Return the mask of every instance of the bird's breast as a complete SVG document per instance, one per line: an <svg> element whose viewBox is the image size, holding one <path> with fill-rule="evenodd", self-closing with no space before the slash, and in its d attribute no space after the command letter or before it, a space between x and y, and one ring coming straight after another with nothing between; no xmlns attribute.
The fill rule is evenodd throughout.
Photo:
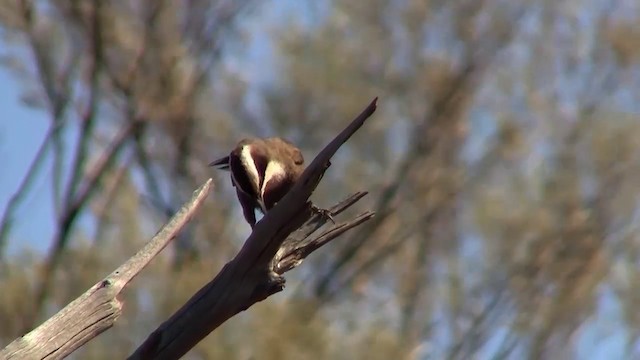
<svg viewBox="0 0 640 360"><path fill-rule="evenodd" d="M259 194L260 184L260 175L252 156L250 146L244 146L238 151L232 152L229 157L229 165L231 172L231 177L234 184L237 187L246 194L254 198L257 198Z"/></svg>
<svg viewBox="0 0 640 360"><path fill-rule="evenodd" d="M270 210L276 203L282 199L290 189L295 182L296 178L295 174L280 163L274 162L269 164L265 173L265 178L261 188L261 197L263 202L264 210Z"/></svg>

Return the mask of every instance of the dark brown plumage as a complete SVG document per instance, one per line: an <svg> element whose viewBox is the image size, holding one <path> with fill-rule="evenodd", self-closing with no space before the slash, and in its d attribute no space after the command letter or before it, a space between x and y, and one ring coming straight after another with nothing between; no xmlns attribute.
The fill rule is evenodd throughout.
<svg viewBox="0 0 640 360"><path fill-rule="evenodd" d="M243 210L244 217L251 227L255 226L256 220L254 210L258 209L265 213L273 207L291 188L304 170L304 159L299 149L288 141L277 137L263 139L257 138L250 138L241 140L236 147L229 155L214 161L208 164L224 170L230 170L232 183L236 188L237 195Z"/></svg>

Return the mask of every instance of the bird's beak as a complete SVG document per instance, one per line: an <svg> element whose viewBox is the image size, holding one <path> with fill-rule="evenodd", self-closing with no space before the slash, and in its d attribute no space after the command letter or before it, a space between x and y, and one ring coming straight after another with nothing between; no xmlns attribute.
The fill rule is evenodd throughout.
<svg viewBox="0 0 640 360"><path fill-rule="evenodd" d="M208 165L210 166L214 166L219 168L220 169L226 170L229 169L229 156L227 156L213 161Z"/></svg>

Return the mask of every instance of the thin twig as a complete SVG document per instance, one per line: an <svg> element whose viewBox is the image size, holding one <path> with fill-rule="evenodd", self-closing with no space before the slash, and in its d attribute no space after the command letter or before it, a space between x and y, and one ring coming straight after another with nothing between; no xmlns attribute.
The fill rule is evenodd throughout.
<svg viewBox="0 0 640 360"><path fill-rule="evenodd" d="M15 211L29 191L46 157L49 146L59 138L62 128L62 120L70 93L65 97L56 90L52 80L51 70L46 61L46 58L34 34L34 28L36 20L33 7L31 3L26 1L19 2L21 16L24 23L29 44L35 60L37 72L52 114L51 124L44 139L39 148L21 183L16 191L9 201L0 222L0 265L4 262L3 258Z"/></svg>
<svg viewBox="0 0 640 360"><path fill-rule="evenodd" d="M53 70L50 62L45 52L42 48L41 41L36 35L35 28L37 22L36 11L31 1L20 1L19 4L29 46L34 58L38 77L51 114L51 122L56 129L51 136L51 142L53 146L53 154L52 181L54 200L54 208L58 211L59 199L59 183L62 177L62 169L63 143L61 137L61 130L65 112L69 101L73 95L72 90L67 87L64 82L70 80L67 78L60 78L58 83L54 78Z"/></svg>
<svg viewBox="0 0 640 360"><path fill-rule="evenodd" d="M47 154L47 150L55 134L61 127L60 123L53 122L40 145L33 160L29 166L26 173L18 187L7 203L5 210L0 221L0 266L4 261L5 249L13 220L15 212L29 192L37 175L43 164Z"/></svg>
<svg viewBox="0 0 640 360"><path fill-rule="evenodd" d="M112 173L108 183L100 197L100 201L95 205L93 213L96 219L96 229L92 246L95 250L94 251L99 252L98 249L105 237L109 220L109 211L114 201L117 197L116 195L128 173L128 171L133 160L131 156L128 156Z"/></svg>
<svg viewBox="0 0 640 360"><path fill-rule="evenodd" d="M96 115L99 97L99 76L101 71L102 55L101 4L102 0L94 0L91 9L89 17L89 24L91 24L90 34L87 42L91 48L88 65L86 70L89 76L88 100L80 120L81 120L81 126L78 138L78 142L71 168L71 172L64 199L64 205L68 205L75 196L77 188L81 182L86 158L89 152L89 145L91 141L93 129L96 119Z"/></svg>

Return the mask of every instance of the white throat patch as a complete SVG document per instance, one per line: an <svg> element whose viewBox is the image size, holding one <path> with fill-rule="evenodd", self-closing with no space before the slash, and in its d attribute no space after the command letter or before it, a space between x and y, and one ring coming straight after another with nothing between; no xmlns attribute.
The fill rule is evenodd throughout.
<svg viewBox="0 0 640 360"><path fill-rule="evenodd" d="M247 170L248 177L254 187L254 189L259 190L259 181L260 183L258 171L254 161L251 155L251 145L243 145L240 155L240 159L243 167Z"/></svg>
<svg viewBox="0 0 640 360"><path fill-rule="evenodd" d="M267 184L271 181L279 179L285 177L286 175L284 168L280 162L274 161L269 161L266 168L263 182L262 186L260 190L260 197L259 202L264 212L266 213L266 206L263 199L265 189Z"/></svg>

